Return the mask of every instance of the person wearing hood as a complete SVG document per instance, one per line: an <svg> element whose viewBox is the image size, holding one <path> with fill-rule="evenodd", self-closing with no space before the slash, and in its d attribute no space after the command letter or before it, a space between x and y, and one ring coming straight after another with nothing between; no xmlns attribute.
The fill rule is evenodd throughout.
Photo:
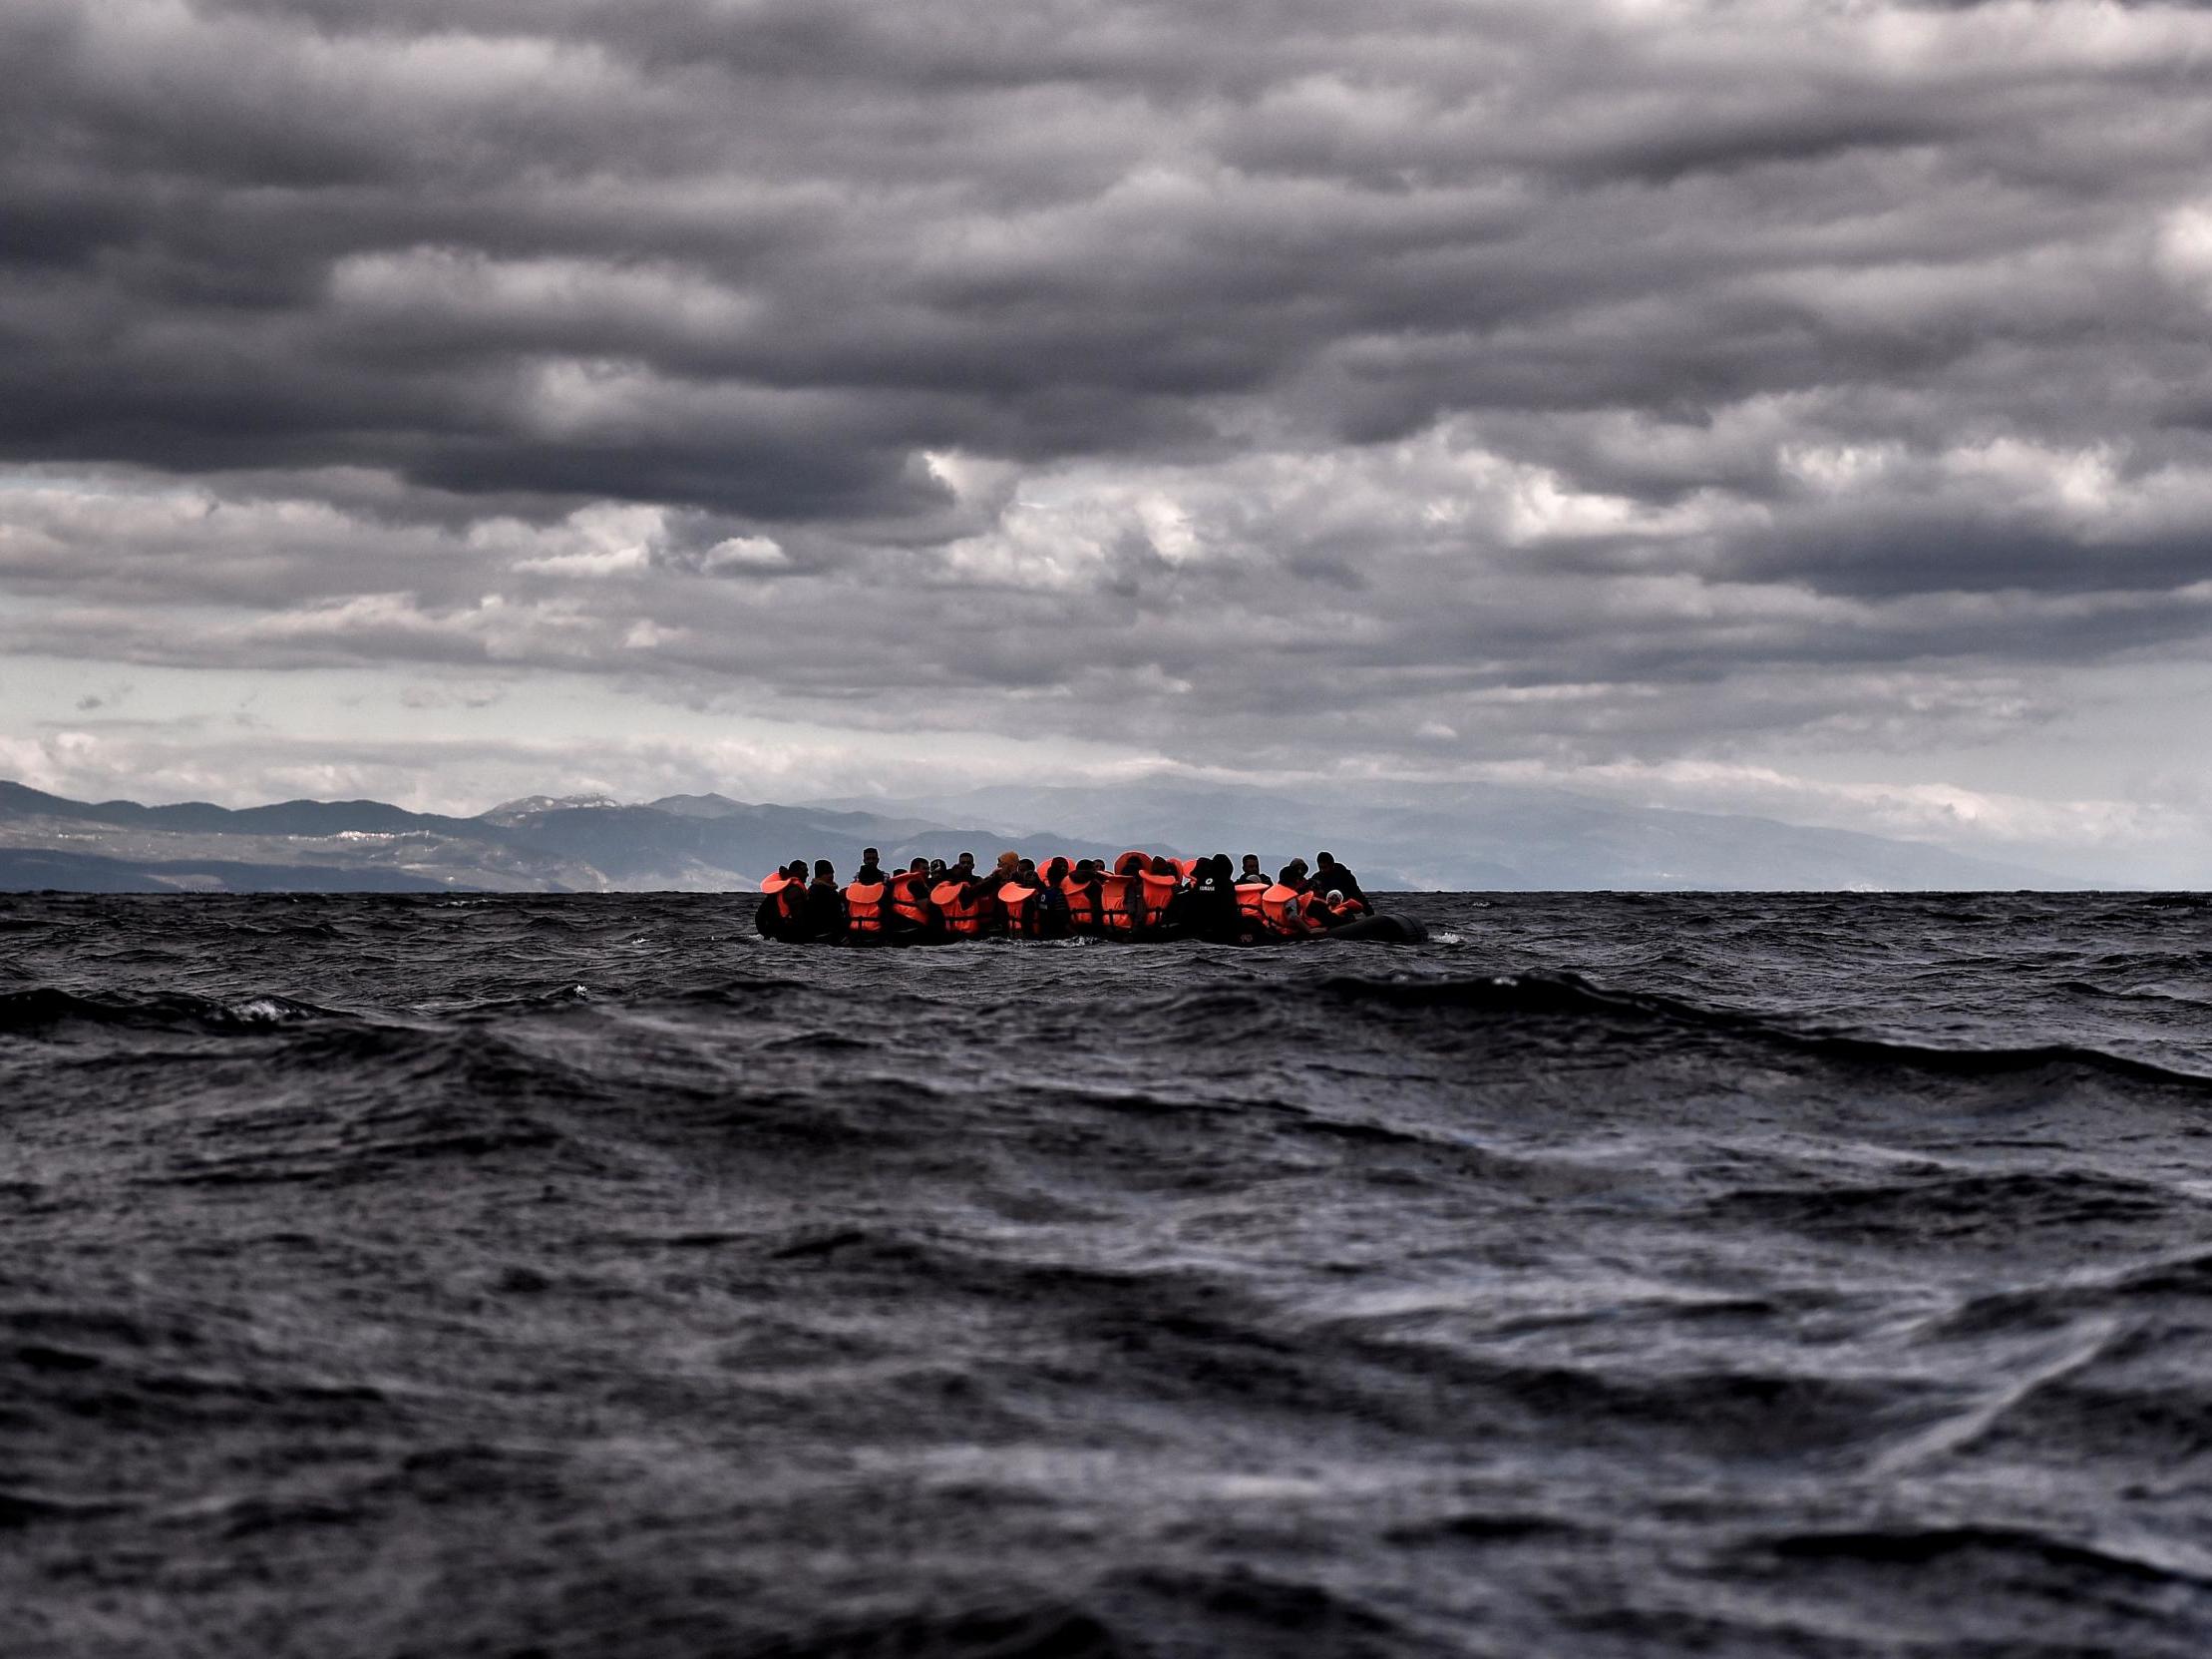
<svg viewBox="0 0 2212 1659"><path fill-rule="evenodd" d="M1188 889L1180 898L1178 919L1191 933L1209 940L1236 936L1241 920L1235 888L1235 874L1229 855L1218 853L1198 862Z"/></svg>

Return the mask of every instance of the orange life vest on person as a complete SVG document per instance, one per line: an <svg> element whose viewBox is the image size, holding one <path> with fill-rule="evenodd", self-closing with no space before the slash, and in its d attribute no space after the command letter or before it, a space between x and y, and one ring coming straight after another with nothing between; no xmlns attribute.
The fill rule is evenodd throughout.
<svg viewBox="0 0 2212 1659"><path fill-rule="evenodd" d="M1143 912L1146 926L1155 926L1163 921L1180 884L1176 877L1155 874L1147 870L1140 876Z"/></svg>
<svg viewBox="0 0 2212 1659"><path fill-rule="evenodd" d="M1365 909L1358 901L1347 898L1338 903L1327 907L1331 914L1338 918L1346 920L1354 919L1366 914Z"/></svg>
<svg viewBox="0 0 2212 1659"><path fill-rule="evenodd" d="M946 881L932 889L929 897L942 919L946 931L956 937L978 937L986 930L985 897L979 889L959 881Z"/></svg>
<svg viewBox="0 0 2212 1659"><path fill-rule="evenodd" d="M891 907L895 916L917 927L927 927L934 919L921 886L927 878L923 872L909 871L891 878Z"/></svg>
<svg viewBox="0 0 2212 1659"><path fill-rule="evenodd" d="M847 933L858 936L879 936L887 930L889 906L884 902L888 886L883 883L862 884L857 882L844 888Z"/></svg>
<svg viewBox="0 0 2212 1659"><path fill-rule="evenodd" d="M1131 933L1137 927L1137 917L1131 905L1132 891L1137 879L1132 876L1108 874L1099 878L1100 912L1098 922L1106 931L1114 933Z"/></svg>
<svg viewBox="0 0 2212 1659"><path fill-rule="evenodd" d="M1079 880L1072 875L1062 880L1061 890L1068 903L1070 927L1077 929L1094 929L1100 925L1100 916L1091 882Z"/></svg>
<svg viewBox="0 0 2212 1659"><path fill-rule="evenodd" d="M1034 935L1037 929L1037 916L1034 906L1039 890L1010 880L997 888L995 897L1002 909L1008 933L1025 938Z"/></svg>
<svg viewBox="0 0 2212 1659"><path fill-rule="evenodd" d="M1266 889L1261 896L1262 919L1270 929L1285 936L1295 936L1305 932L1301 919L1303 895L1296 889L1278 883Z"/></svg>
<svg viewBox="0 0 2212 1659"><path fill-rule="evenodd" d="M1264 897L1269 890L1269 884L1264 882L1239 884L1234 890L1239 911L1248 921L1264 925L1267 920L1263 904Z"/></svg>
<svg viewBox="0 0 2212 1659"><path fill-rule="evenodd" d="M762 891L774 899L778 916L786 921L796 921L804 911L804 882L790 877L779 870L761 882Z"/></svg>

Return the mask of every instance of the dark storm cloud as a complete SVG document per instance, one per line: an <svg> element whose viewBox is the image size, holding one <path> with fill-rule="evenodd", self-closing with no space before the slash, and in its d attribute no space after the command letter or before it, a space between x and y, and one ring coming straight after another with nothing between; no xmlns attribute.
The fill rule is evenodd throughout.
<svg viewBox="0 0 2212 1659"><path fill-rule="evenodd" d="M1929 720L2001 718L1988 679L2201 636L2212 508L2212 110L2201 75L2212 21L2190 8L1605 5L939 3L453 0L16 0L0 17L0 456L47 472L0 507L0 583L37 604L8 636L131 661L539 663L867 705L894 691L987 726L1024 698L1104 735L1141 716L1194 758L1244 751L1272 711L1374 745L1419 723L1484 742L1635 744L1854 718L1921 674Z"/></svg>

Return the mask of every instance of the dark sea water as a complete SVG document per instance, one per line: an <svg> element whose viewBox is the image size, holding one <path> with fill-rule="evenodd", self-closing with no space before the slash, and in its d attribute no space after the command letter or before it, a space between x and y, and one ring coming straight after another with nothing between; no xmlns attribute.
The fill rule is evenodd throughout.
<svg viewBox="0 0 2212 1659"><path fill-rule="evenodd" d="M1404 901L1437 941L1280 950L993 945L871 954L762 944L741 898L9 898L0 896L0 1644L4 1655L2177 1655L2212 1653L2212 908L2196 897L1441 897Z"/></svg>

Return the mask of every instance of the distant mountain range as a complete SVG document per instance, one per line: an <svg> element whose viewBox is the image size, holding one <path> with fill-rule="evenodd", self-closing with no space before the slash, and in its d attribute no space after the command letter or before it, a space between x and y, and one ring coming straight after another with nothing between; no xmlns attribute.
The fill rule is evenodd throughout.
<svg viewBox="0 0 2212 1659"><path fill-rule="evenodd" d="M753 889L761 875L795 857L828 858L849 874L868 845L904 859L975 851L987 865L1002 837L990 829L904 820L873 812L746 803L714 795L673 796L637 806L598 797L534 797L507 802L471 819L419 813L374 801L298 801L234 810L198 802L151 807L127 800L85 804L0 780L0 890L52 889L111 892L237 891L721 891ZM1109 856L1123 849L1077 840L1060 848L1078 856Z"/></svg>
<svg viewBox="0 0 2212 1659"><path fill-rule="evenodd" d="M2088 884L1918 843L1750 818L1615 805L1558 791L1481 785L1374 785L1326 796L1161 779L1095 787L990 787L937 796L768 804L689 794L628 806L604 797L524 797L470 818L415 813L386 803L295 801L238 810L200 803L78 802L0 780L0 888L112 892L244 891L750 891L768 870L795 857L829 858L847 875L870 844L899 861L973 851L986 866L1001 847L1107 858L1133 844L1182 854L1259 852L1269 867L1326 846L1372 889L1868 889L2077 888Z"/></svg>

